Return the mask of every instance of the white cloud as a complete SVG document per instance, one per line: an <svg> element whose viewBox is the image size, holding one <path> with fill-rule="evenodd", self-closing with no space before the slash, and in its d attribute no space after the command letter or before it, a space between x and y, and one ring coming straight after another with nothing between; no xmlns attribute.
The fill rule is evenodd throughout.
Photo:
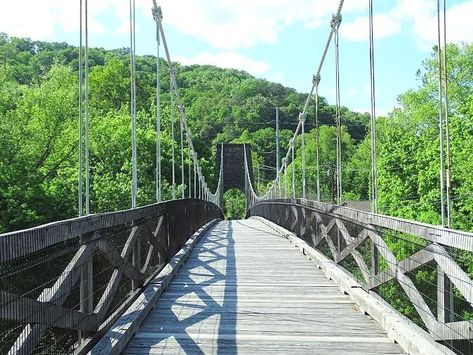
<svg viewBox="0 0 473 355"><path fill-rule="evenodd" d="M263 43L275 43L280 33L295 23L301 23L306 27L316 27L326 23L328 28L330 16L337 8L338 0L259 0L245 1L223 0L216 1L212 0L187 0L184 5L180 2L173 0L161 0L160 3L163 9L164 22L171 25L184 34L190 34L208 43L215 48L230 50L238 48L248 48ZM357 11L365 6L365 0L346 1L345 11ZM149 12L149 2L144 0L138 0L144 10Z"/></svg>
<svg viewBox="0 0 473 355"><path fill-rule="evenodd" d="M411 32L418 47L423 50L430 50L433 45L437 43L437 16L435 2L428 0L398 0L398 3L393 13L400 18L403 18L406 24L412 26ZM470 18L473 13L473 0L468 0L453 5L447 9L447 41L457 43L463 41L468 42L473 40L473 23Z"/></svg>
<svg viewBox="0 0 473 355"><path fill-rule="evenodd" d="M266 62L254 60L235 52L225 51L223 52L212 53L208 52L201 53L193 57L189 57L177 56L172 59L176 60L186 65L195 64L205 64L214 65L223 68L232 68L246 71L255 76L264 76L270 71L270 65Z"/></svg>
<svg viewBox="0 0 473 355"><path fill-rule="evenodd" d="M374 34L376 39L383 38L399 34L403 32L410 35L419 49L430 51L432 47L437 42L437 18L435 1L430 0L398 0L391 9L384 13L375 14L374 21ZM468 0L450 6L447 10L447 37L449 42L473 41L473 22L470 18L473 11L473 0ZM342 23L340 30L344 39L351 41L368 41L368 16L361 16L348 23Z"/></svg>
<svg viewBox="0 0 473 355"><path fill-rule="evenodd" d="M341 36L345 39L351 41L367 41L369 37L369 21L367 16L361 16L356 18L353 22L343 24L340 28ZM375 27L374 35L375 39L379 39L399 34L401 31L401 21L400 21L390 14L376 14L374 17L374 29Z"/></svg>
<svg viewBox="0 0 473 355"><path fill-rule="evenodd" d="M0 31L5 32L12 36L31 37L37 40L54 40L58 32L73 33L78 32L79 26L79 2L74 2L59 0L38 1L32 0L25 0L23 1L4 1L2 4L2 10L0 13ZM107 29L105 25L99 21L98 16L101 14L117 14L116 2L112 0L104 0L100 1L89 1L89 33L104 33Z"/></svg>
<svg viewBox="0 0 473 355"><path fill-rule="evenodd" d="M447 38L449 42L473 42L473 22L471 19L473 12L473 1L468 1L463 3L454 5L449 9L447 11Z"/></svg>
<svg viewBox="0 0 473 355"><path fill-rule="evenodd" d="M179 32L190 35L220 50L231 50L254 47L262 43L276 43L280 34L293 24L301 24L307 28L326 26L327 30L331 14L336 10L339 0L258 0L246 1L224 0L188 0L184 1L168 0L158 0L163 9L165 25L174 27ZM0 30L16 36L32 37L41 40L55 40L59 32L73 34L78 32L78 1L50 0L24 0L22 1L3 1L0 16ZM396 0L391 8L375 15L375 35L378 39L398 34L402 32L411 35L419 48L429 51L436 40L436 9L435 2L431 0ZM120 35L128 32L128 1L94 0L89 2L90 34ZM367 39L368 30L366 13L367 7L367 0L351 0L345 2L343 10L344 21L341 27L341 34L345 39L353 41L363 41ZM473 11L473 0L459 0L448 8L448 37L450 41L473 41L473 22L470 18ZM152 1L148 0L136 0L138 16L144 15L150 22ZM351 21L352 15L361 15Z"/></svg>
<svg viewBox="0 0 473 355"><path fill-rule="evenodd" d="M353 88L349 89L348 89L345 94L348 99L352 99L356 97L358 94L358 90Z"/></svg>

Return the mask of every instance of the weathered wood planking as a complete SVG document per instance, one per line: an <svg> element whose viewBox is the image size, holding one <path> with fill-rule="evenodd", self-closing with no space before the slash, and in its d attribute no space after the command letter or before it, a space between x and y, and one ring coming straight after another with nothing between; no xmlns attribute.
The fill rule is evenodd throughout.
<svg viewBox="0 0 473 355"><path fill-rule="evenodd" d="M157 302L156 306L125 349L124 354L175 353L250 353L273 352L281 353L358 354L403 354L401 347L389 340L384 330L368 316L361 313L356 305L339 288L308 261L286 239L276 235L272 230L259 221L251 219L243 221L225 221L220 223L199 240L189 258Z"/></svg>

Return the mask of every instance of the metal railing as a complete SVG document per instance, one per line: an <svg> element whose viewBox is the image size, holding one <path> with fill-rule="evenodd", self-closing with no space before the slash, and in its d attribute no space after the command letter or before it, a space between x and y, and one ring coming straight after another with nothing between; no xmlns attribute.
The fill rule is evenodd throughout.
<svg viewBox="0 0 473 355"><path fill-rule="evenodd" d="M221 211L215 204L195 199L185 199L165 202L131 210L87 216L53 223L21 231L0 235L0 353L19 354L39 353L58 354L86 351L129 306L149 282L181 248L195 231L212 220L223 217Z"/></svg>
<svg viewBox="0 0 473 355"><path fill-rule="evenodd" d="M359 281L365 290L377 295L429 333L436 340L458 353L473 354L473 282L470 276L473 272L473 234L432 225L356 210L350 208L301 199L275 199L273 200L260 200L249 208L248 215L263 217L293 232L312 247L318 250L331 259L341 268Z"/></svg>

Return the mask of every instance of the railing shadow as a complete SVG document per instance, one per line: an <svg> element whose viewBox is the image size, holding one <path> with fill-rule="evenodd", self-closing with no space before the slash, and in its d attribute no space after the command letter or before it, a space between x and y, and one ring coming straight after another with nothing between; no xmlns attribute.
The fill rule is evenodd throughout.
<svg viewBox="0 0 473 355"><path fill-rule="evenodd" d="M140 336L129 344L132 347L136 345L142 347L157 348L165 350L175 340L184 353L200 354L209 353L209 345L217 347L210 350L222 354L233 354L237 352L236 336L237 284L235 250L232 221L211 230L195 247L193 252L194 256L189 259L183 269L179 271L169 288L158 302L156 308L150 315L141 328L142 333L154 333L152 338Z"/></svg>

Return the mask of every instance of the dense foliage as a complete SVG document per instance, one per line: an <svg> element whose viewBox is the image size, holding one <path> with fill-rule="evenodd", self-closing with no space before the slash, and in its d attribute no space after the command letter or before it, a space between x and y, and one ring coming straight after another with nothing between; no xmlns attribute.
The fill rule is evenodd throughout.
<svg viewBox="0 0 473 355"><path fill-rule="evenodd" d="M0 231L7 231L77 215L78 117L78 48L64 43L45 43L0 34ZM243 142L252 144L255 175L259 191L263 192L275 175L275 106L280 107L281 127L281 155L284 155L306 95L284 86L253 77L245 72L208 66L182 66L176 63L179 85L197 150L206 176L210 177L210 185L215 187L215 146L222 142ZM377 123L380 212L439 224L439 162L436 51L419 71L419 88L405 93L399 97L399 104L388 117L380 117ZM90 51L90 120L91 212L99 212L127 208L130 203L130 170L129 60L127 48L107 51L96 47ZM452 178L453 227L472 230L473 201L471 195L473 181L471 176L473 144L472 134L473 96L473 45L450 45L448 49ZM139 205L150 203L155 200L155 56L140 56L137 61L138 119ZM352 112L342 107L343 135L342 139L343 181L344 198L348 200L369 200L370 168L370 138L368 128L369 115ZM335 188L335 146L334 107L320 98L320 174L322 200L333 201ZM179 149L179 134L173 143L170 133L170 104L168 69L163 60L160 74L163 123L163 155L164 197L170 199L171 163L171 148ZM307 117L306 160L308 197L314 197L316 190L314 105L310 105ZM288 175L295 169L297 195L301 192L301 156L299 144L295 162L289 166ZM176 181L181 182L179 168Z"/></svg>
<svg viewBox="0 0 473 355"><path fill-rule="evenodd" d="M12 37L0 34L0 146L0 231L8 231L77 215L78 143L78 49L65 43L47 43ZM193 137L205 175L209 177L211 186L215 186L215 148L218 143L235 141L253 143L256 166L275 167L274 119L274 107L281 106L281 145L286 146L306 96L282 85L255 78L244 72L207 66L181 66L176 62L178 81ZM128 208L130 204L130 173L129 58L127 49L110 50L90 49L90 109L91 213ZM156 58L151 56L139 56L137 62L139 205L150 203L155 200L155 64ZM170 198L172 144L178 152L179 137L172 143L170 131L170 104L168 69L163 60L160 74L163 127L163 156L164 198ZM354 141L360 140L366 132L367 115L354 113L344 108ZM334 107L321 100L321 123L333 124ZM274 177L274 169L262 172L260 181L268 181ZM181 181L178 167L176 182ZM309 115L313 116L315 108L311 107Z"/></svg>

